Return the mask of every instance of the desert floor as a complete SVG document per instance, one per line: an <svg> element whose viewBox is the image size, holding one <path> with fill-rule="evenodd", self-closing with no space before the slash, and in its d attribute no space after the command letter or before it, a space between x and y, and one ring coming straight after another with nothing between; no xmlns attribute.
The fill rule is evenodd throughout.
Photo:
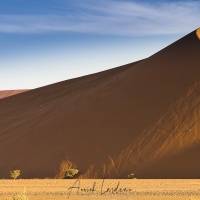
<svg viewBox="0 0 200 200"><path fill-rule="evenodd" d="M146 200L155 199L153 200L167 199L177 199L181 200L186 199L200 199L200 180L195 180L167 179L153 179L149 180L145 179L133 179L125 180L115 179L111 180L93 179L86 180L82 179L78 180L65 180L37 179L33 179L25 180L19 179L17 180L0 180L0 200L14 200L21 199L25 200L27 199L22 197L28 197L29 200L41 200L46 199L55 200L70 199L74 200L87 199L102 199L100 200L108 199L113 200L117 199L124 200L136 200L134 199L142 200L142 199Z"/></svg>

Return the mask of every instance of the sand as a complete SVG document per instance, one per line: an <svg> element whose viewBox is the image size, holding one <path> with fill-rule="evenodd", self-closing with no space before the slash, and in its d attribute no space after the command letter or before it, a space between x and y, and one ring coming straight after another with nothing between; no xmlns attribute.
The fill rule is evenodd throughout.
<svg viewBox="0 0 200 200"><path fill-rule="evenodd" d="M199 144L200 94L200 66L200 43L194 31L152 56L144 60L95 74L61 82L36 89L0 100L0 155L1 159L0 168L0 178L9 178L10 170L21 169L21 178L37 178L54 177L58 173L61 162L67 158L80 171L79 176L83 178L127 178L132 172L136 178L200 178L200 148Z"/></svg>
<svg viewBox="0 0 200 200"><path fill-rule="evenodd" d="M200 39L200 29L199 27L196 31L196 34L199 39Z"/></svg>
<svg viewBox="0 0 200 200"><path fill-rule="evenodd" d="M166 200L187 200L191 199L196 200L200 198L200 180L144 180L146 179L140 180L135 179L133 180L78 180L36 180L0 180L0 200L12 199L12 197L23 194L31 200L40 200L44 199L61 200L63 199L82 200L82 199L87 200L91 199L98 200L98 199L105 200L111 199L114 200L124 200L126 199L131 200L135 199L140 200L148 200L152 199L159 200L163 199Z"/></svg>
<svg viewBox="0 0 200 200"><path fill-rule="evenodd" d="M0 92L0 99L4 98L18 94L22 93L23 92L28 91L26 90L3 90L1 91Z"/></svg>

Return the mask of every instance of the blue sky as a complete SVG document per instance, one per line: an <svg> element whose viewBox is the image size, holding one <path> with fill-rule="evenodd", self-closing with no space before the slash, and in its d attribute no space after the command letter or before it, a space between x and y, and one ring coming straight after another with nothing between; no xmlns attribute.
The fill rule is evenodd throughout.
<svg viewBox="0 0 200 200"><path fill-rule="evenodd" d="M39 87L64 80L100 71L128 63L148 57L176 40L200 26L200 1L186 0L173 1L163 0L158 1L148 0L42 0L0 0L0 90L13 89L26 89Z"/></svg>

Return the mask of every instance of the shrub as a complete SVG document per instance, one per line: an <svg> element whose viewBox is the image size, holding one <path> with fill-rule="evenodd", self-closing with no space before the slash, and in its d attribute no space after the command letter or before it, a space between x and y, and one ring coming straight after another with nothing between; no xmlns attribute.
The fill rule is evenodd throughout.
<svg viewBox="0 0 200 200"><path fill-rule="evenodd" d="M71 169L75 169L78 167L67 158L65 159L61 162L61 163L58 171L55 177L57 179L61 179L66 178L66 172Z"/></svg>
<svg viewBox="0 0 200 200"><path fill-rule="evenodd" d="M77 169L70 169L65 172L65 177L63 178L72 178L76 175L78 174L79 170Z"/></svg>
<svg viewBox="0 0 200 200"><path fill-rule="evenodd" d="M15 179L20 176L21 171L19 170L12 170L14 171L10 171L10 177L14 179Z"/></svg>
<svg viewBox="0 0 200 200"><path fill-rule="evenodd" d="M133 179L137 179L135 178L133 173L132 173L128 175L128 178Z"/></svg>

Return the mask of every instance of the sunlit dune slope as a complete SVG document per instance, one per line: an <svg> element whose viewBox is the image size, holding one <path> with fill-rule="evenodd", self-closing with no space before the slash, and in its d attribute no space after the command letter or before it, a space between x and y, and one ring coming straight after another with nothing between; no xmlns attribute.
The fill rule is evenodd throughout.
<svg viewBox="0 0 200 200"><path fill-rule="evenodd" d="M200 39L200 29L199 27L196 31L196 34L199 39Z"/></svg>
<svg viewBox="0 0 200 200"><path fill-rule="evenodd" d="M0 99L14 95L27 91L28 90L4 90L0 91Z"/></svg>
<svg viewBox="0 0 200 200"><path fill-rule="evenodd" d="M54 84L26 92L22 94L0 100L0 155L1 159L0 168L0 178L9 178L9 170L18 169L22 171L22 178L34 178L54 177L63 159L67 158L78 167L81 177L118 178L127 178L129 173L134 173L138 177L149 178L154 177L175 178L179 177L188 178L200 178L200 171L195 166L200 165L200 159L190 159L190 165L187 164L188 160L180 160L192 152L198 157L199 152L198 145L199 98L200 58L200 44L195 31L147 59L103 72ZM182 171L179 164L185 162L186 167ZM165 160L170 168L163 168ZM186 169L192 171L192 173L185 173ZM162 169L156 167L161 165ZM173 168L173 173L169 172ZM91 169L89 174L88 169Z"/></svg>
<svg viewBox="0 0 200 200"><path fill-rule="evenodd" d="M116 176L123 177L134 172L136 178L174 178L172 177L180 178L196 178L198 175L198 171L200 167L200 162L197 160L200 155L200 135L199 133L200 129L199 125L200 119L200 80L187 90L186 94L182 96L179 100L171 104L167 112L157 120L157 121L152 127L148 128L130 145L124 149L110 160L110 162L106 163L107 168L106 172L109 172L105 175L108 177L112 177Z"/></svg>

